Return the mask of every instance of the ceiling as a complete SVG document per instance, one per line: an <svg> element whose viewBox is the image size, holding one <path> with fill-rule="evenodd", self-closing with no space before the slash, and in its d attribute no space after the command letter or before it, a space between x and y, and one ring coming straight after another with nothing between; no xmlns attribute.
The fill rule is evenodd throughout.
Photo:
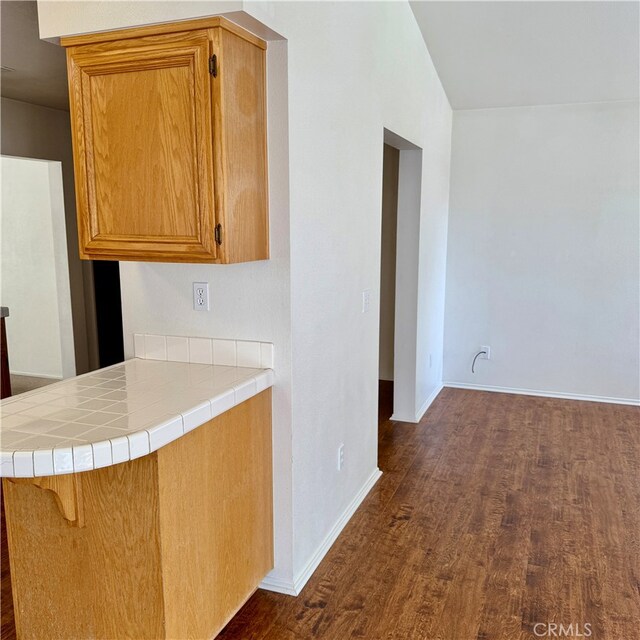
<svg viewBox="0 0 640 640"><path fill-rule="evenodd" d="M639 2L607 2L568 1L564 2L526 1L466 2L415 1L410 3L440 78L453 109L470 109L517 106L608 101L639 99Z"/></svg>
<svg viewBox="0 0 640 640"><path fill-rule="evenodd" d="M69 110L65 51L59 46L39 39L36 1L18 0L3 0L0 4L0 61L3 68L1 76L0 93L5 97L54 108ZM5 71L4 67L11 67L14 71Z"/></svg>
<svg viewBox="0 0 640 640"><path fill-rule="evenodd" d="M411 5L453 109L464 109L638 99L640 68L639 39L640 3L635 1L618 2L476 1L465 2L413 1ZM0 56L2 65L15 71L2 71L1 94L6 97L60 109L68 109L65 53L62 47L39 39L36 1L2 0L0 4L1 32Z"/></svg>

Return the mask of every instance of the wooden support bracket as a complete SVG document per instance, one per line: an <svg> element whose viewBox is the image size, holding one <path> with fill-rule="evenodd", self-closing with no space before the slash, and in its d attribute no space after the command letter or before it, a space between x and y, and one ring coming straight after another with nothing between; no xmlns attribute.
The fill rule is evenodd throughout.
<svg viewBox="0 0 640 640"><path fill-rule="evenodd" d="M31 478L6 478L11 482L18 484L30 484L36 487L49 491L53 493L62 516L73 526L81 528L85 526L81 482L76 474L67 474L59 476L51 476Z"/></svg>

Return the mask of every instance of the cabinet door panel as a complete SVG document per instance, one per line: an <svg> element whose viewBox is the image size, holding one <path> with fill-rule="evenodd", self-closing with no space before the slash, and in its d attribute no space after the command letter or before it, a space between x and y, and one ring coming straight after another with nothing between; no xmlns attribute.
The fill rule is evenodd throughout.
<svg viewBox="0 0 640 640"><path fill-rule="evenodd" d="M69 51L74 122L80 121L81 131L75 130L76 170L87 188L77 190L81 226L81 249L88 258L93 253L123 259L159 259L212 260L216 258L211 117L211 89L208 68L210 46L206 31L192 33L180 39L159 37L140 39L135 45L125 42L84 48L79 52ZM76 118L78 109L83 117Z"/></svg>
<svg viewBox="0 0 640 640"><path fill-rule="evenodd" d="M91 120L93 131L93 170L95 178L97 223L96 236L178 236L195 239L197 235L197 186L195 179L197 168L193 153L195 125L189 90L193 80L190 66L148 70L141 74L136 72L98 75L89 78L89 101L92 109ZM125 212L137 212L141 202L145 204L139 215L130 216Z"/></svg>

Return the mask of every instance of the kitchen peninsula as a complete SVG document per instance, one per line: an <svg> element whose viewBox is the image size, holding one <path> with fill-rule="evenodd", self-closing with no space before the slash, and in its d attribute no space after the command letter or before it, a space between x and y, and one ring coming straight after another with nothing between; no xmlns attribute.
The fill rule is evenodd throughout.
<svg viewBox="0 0 640 640"><path fill-rule="evenodd" d="M0 441L3 483L17 631L19 638L213 638L249 597L273 565L271 437L271 387L274 381L272 345L266 343L137 335L135 359L3 401Z"/></svg>

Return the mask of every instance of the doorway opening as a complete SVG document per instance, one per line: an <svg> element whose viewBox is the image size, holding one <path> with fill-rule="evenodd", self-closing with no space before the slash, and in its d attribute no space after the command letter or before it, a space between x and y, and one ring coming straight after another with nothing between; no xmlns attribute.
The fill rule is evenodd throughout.
<svg viewBox="0 0 640 640"><path fill-rule="evenodd" d="M0 263L2 300L2 397L14 396L124 360L119 262L80 262L78 255L75 210L65 206L65 165L61 161L1 155L2 206L0 215L1 239Z"/></svg>
<svg viewBox="0 0 640 640"><path fill-rule="evenodd" d="M397 222L398 179L400 151L385 143L383 153L382 208L381 236L380 275L379 368L379 422L389 419L393 412L394 348L395 321L396 272Z"/></svg>
<svg viewBox="0 0 640 640"><path fill-rule="evenodd" d="M384 135L381 216L380 271L379 380L378 385L379 423L387 419L417 423L416 409L418 288L420 230L420 212L422 181L422 149L385 128Z"/></svg>
<svg viewBox="0 0 640 640"><path fill-rule="evenodd" d="M96 324L97 326L99 367L106 367L124 361L124 350L121 295L119 261L92 261L93 270Z"/></svg>

